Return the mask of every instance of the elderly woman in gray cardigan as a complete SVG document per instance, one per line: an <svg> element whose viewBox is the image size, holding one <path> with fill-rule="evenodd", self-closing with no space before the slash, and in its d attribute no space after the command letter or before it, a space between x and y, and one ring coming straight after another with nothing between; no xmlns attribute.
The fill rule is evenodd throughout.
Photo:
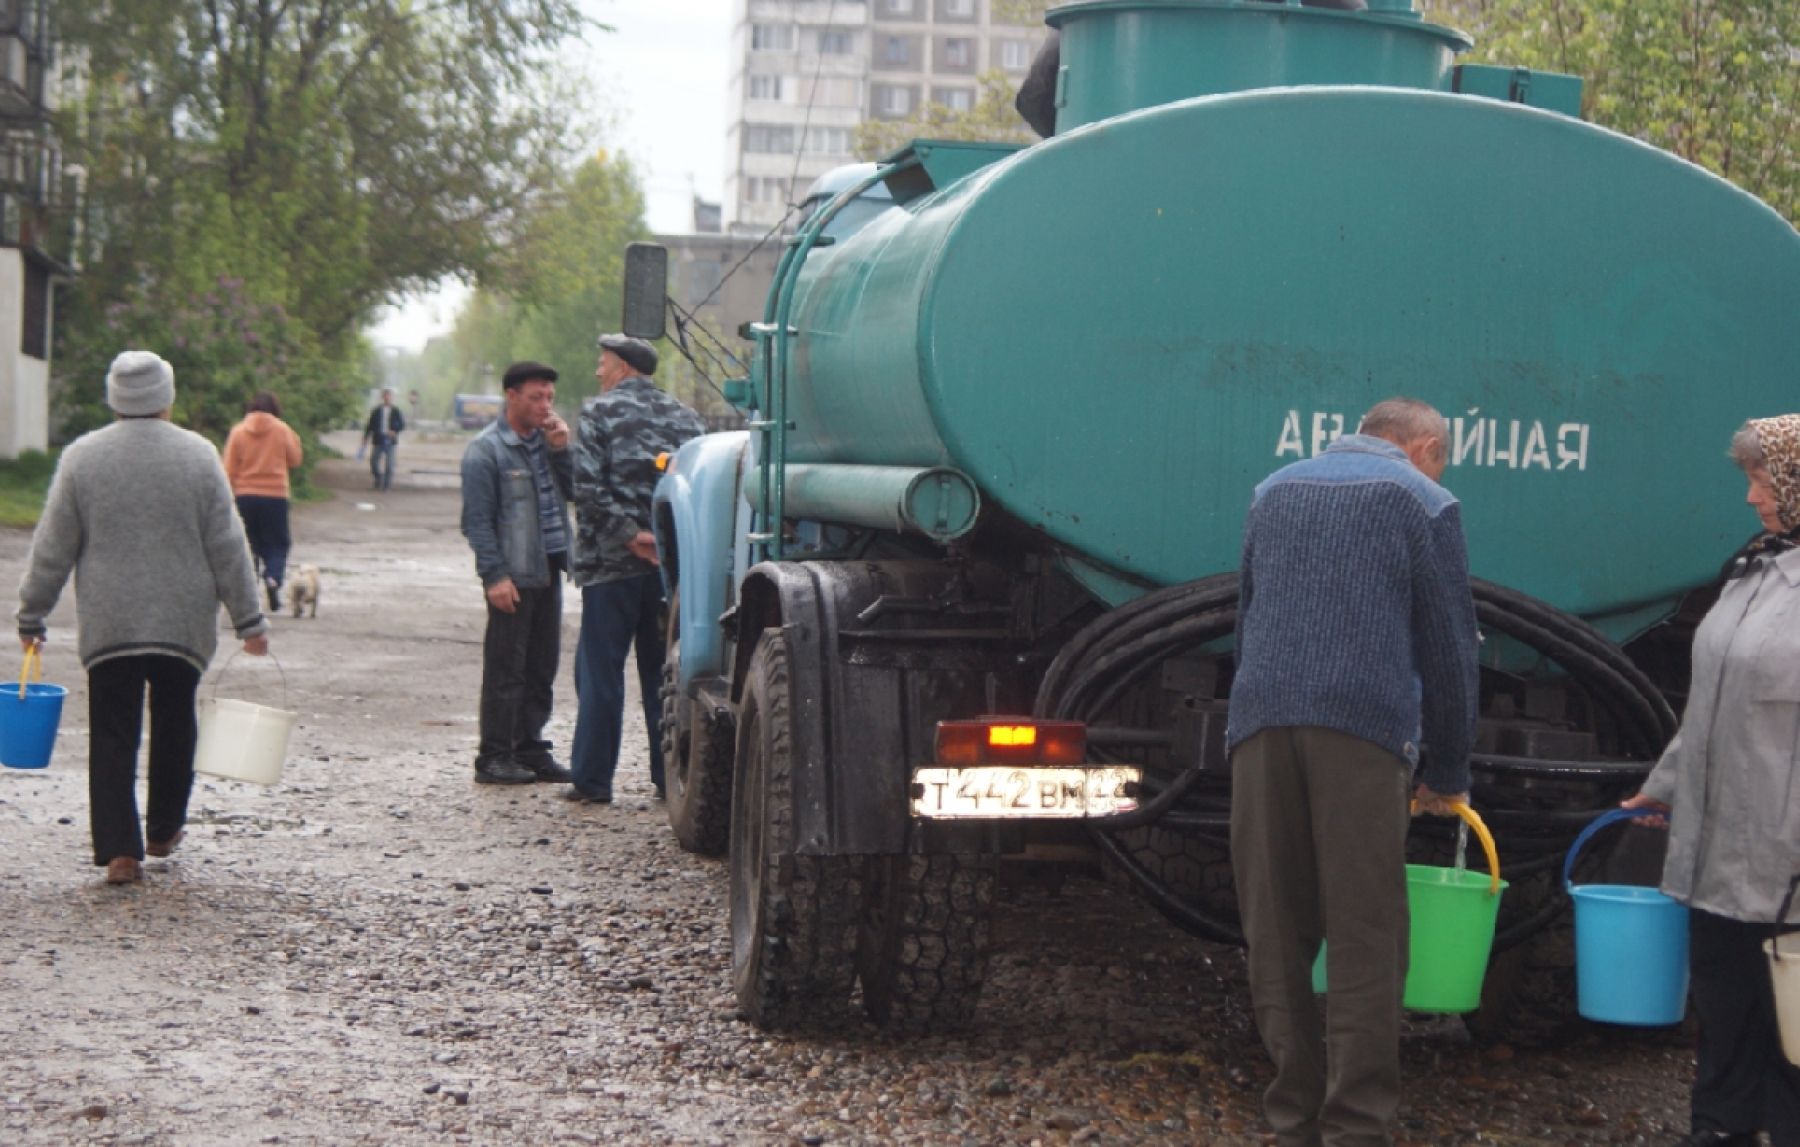
<svg viewBox="0 0 1800 1147"><path fill-rule="evenodd" d="M216 650L221 600L247 653L267 653L266 629L246 544L219 456L209 441L167 421L174 398L174 370L153 352L128 351L115 358L107 378L107 397L117 421L70 444L61 455L20 586L19 635L25 647L46 640L46 621L72 572L77 588L78 653L89 676L90 745L89 786L94 859L112 885L140 880L143 856L168 856L183 835L197 736L194 696L202 673ZM146 687L151 710L147 835L140 833L134 786Z"/></svg>
<svg viewBox="0 0 1800 1147"><path fill-rule="evenodd" d="M1787 1062L1781 1050L1770 978L1760 945L1770 934L1790 879L1800 867L1800 617L1800 414L1746 422L1733 439L1730 453L1749 478L1747 501L1756 511L1764 530L1733 563L1717 602L1695 632L1690 695L1679 733L1627 808L1649 809L1671 829L1661 889L1690 908L1691 995L1699 1025L1697 1071L1691 1101L1691 1133L1685 1145L1751 1145L1761 1128L1777 1147L1800 1147L1800 1070Z"/></svg>

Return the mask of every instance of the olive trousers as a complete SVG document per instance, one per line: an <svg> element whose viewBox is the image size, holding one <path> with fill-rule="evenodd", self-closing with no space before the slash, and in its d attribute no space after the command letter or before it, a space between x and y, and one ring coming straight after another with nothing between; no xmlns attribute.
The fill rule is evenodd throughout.
<svg viewBox="0 0 1800 1147"><path fill-rule="evenodd" d="M1277 1074L1264 1095L1264 1112L1282 1147L1360 1147L1389 1144L1400 1095L1399 1032L1409 938L1404 846L1410 822L1411 768L1405 760L1359 738L1321 727L1283 727L1262 730L1232 750L1231 855L1248 956L1249 982L1256 1023ZM1328 940L1328 990L1323 1027L1312 990L1311 969L1322 942Z"/></svg>

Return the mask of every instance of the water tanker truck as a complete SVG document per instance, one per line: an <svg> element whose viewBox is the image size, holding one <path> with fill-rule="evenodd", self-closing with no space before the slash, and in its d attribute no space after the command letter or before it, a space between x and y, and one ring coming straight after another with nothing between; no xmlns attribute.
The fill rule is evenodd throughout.
<svg viewBox="0 0 1800 1147"><path fill-rule="evenodd" d="M663 703L670 822L686 849L728 856L733 976L742 1011L771 1029L837 1023L854 1006L901 1032L950 1027L969 1019L979 992L1000 860L1085 848L1182 928L1217 941L1238 939L1226 844L1231 771L1223 750L1242 525L1254 485L1282 464L1316 454L1375 402L1400 393L1430 401L1450 418L1448 486L1461 500L1484 643L1473 801L1499 839L1508 890L1479 1022L1517 1035L1554 1030L1572 1005L1566 915L1555 869L1578 826L1634 789L1672 733L1686 684L1687 633L1722 565L1753 527L1723 448L1742 419L1793 409L1800 350L1800 235L1757 199L1680 158L1581 120L1578 78L1457 62L1471 41L1394 0L1346 11L1256 0L1086 0L1049 11L1062 40L1054 136L1030 147L923 141L843 179L788 241L754 339L749 377L726 384L750 428L696 439L674 455L655 495L655 526L672 607ZM651 248L627 261L627 327L662 335L664 294ZM1439 859L1452 848L1450 822L1420 821L1410 848Z"/></svg>

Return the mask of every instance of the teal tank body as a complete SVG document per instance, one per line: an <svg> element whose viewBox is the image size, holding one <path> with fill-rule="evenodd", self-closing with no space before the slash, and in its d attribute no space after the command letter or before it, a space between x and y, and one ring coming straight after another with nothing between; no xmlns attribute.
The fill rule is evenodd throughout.
<svg viewBox="0 0 1800 1147"><path fill-rule="evenodd" d="M1243 517L1254 485L1281 465L1316 453L1377 400L1401 393L1431 401L1453 421L1448 487L1463 501L1473 572L1599 622L1618 636L1662 615L1757 527L1724 447L1741 421L1798 407L1800 236L1766 205L1705 171L1651 147L1562 115L1422 86L1295 86L1197 97L1096 120L903 203L837 245L812 252L795 280L786 366L789 461L956 468L975 480L983 501L1029 527L1106 601L1237 567Z"/></svg>

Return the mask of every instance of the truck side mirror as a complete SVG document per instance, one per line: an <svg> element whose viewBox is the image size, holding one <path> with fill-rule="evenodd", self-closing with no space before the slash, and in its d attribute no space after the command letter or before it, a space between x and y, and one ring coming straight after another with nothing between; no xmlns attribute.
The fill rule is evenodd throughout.
<svg viewBox="0 0 1800 1147"><path fill-rule="evenodd" d="M626 335L651 341L662 339L665 335L665 301L667 296L668 254L666 247L652 243L634 242L627 245L625 256L621 329Z"/></svg>

